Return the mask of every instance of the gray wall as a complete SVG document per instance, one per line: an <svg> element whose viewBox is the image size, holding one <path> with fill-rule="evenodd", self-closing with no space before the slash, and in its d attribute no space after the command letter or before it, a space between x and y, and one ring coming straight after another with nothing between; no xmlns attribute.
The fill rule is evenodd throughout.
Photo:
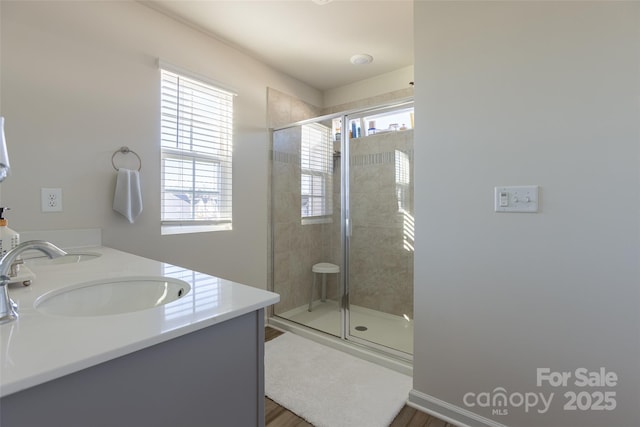
<svg viewBox="0 0 640 427"><path fill-rule="evenodd" d="M460 408L510 426L550 427L607 426L631 427L640 425L640 288L640 2L425 2L415 4L416 88L415 174L417 239L415 266L415 356L413 401L461 419ZM462 400L465 393L491 392L501 386L507 393L556 392L547 414L508 405L508 415L492 415L491 407L467 407ZM492 211L494 185L541 185L541 211L536 214L497 214ZM564 411L565 392L615 391L617 404L615 411ZM616 387L576 387L575 370L583 367L593 371L603 367L618 374ZM536 368L573 372L566 387L537 387Z"/></svg>

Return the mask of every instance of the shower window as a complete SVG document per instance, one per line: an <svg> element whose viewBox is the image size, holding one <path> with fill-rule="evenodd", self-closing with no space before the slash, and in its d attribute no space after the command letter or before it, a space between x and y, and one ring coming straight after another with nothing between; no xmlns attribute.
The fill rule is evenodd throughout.
<svg viewBox="0 0 640 427"><path fill-rule="evenodd" d="M331 137L331 129L320 124L301 125L301 215L303 222L329 222L332 212L333 143Z"/></svg>

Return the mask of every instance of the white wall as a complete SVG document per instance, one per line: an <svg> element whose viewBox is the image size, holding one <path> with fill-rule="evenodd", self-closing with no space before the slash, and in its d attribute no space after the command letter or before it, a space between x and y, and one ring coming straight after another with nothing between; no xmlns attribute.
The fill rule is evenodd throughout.
<svg viewBox="0 0 640 427"><path fill-rule="evenodd" d="M103 244L264 288L267 282L267 191L269 135L266 128L266 87L270 86L316 105L322 105L322 93L273 70L240 52L136 2L1 2L1 114L6 117L6 134L13 173L2 185L2 205L11 206L10 226L16 230L43 230L99 227L103 229ZM159 58L235 88L238 93L235 104L233 231L212 233L166 236L160 236L159 72L155 62ZM125 144L141 155L144 210L133 226L111 209L116 174L111 164L112 153ZM63 191L63 213L40 213L40 187L61 187Z"/></svg>
<svg viewBox="0 0 640 427"><path fill-rule="evenodd" d="M414 79L414 66L409 66L397 70L344 86L324 91L324 100L322 105L325 107L330 107L349 103L408 88Z"/></svg>
<svg viewBox="0 0 640 427"><path fill-rule="evenodd" d="M415 5L416 87L415 176L416 221L415 298L415 357L413 402L474 426L488 424L460 414L460 407L509 426L553 427L604 426L631 427L640 425L640 101L640 2L438 2L416 1ZM508 405L508 415L492 414L491 407L465 406L464 393L492 392L499 386L508 393L555 393L549 411L543 414ZM530 184L541 185L541 211L536 214L497 214L493 212L493 186ZM573 372L583 367L593 371L603 367L620 378L615 387L577 387L573 375L565 387L537 387L536 368ZM614 411L564 410L565 392L598 392L615 391L617 406Z"/></svg>

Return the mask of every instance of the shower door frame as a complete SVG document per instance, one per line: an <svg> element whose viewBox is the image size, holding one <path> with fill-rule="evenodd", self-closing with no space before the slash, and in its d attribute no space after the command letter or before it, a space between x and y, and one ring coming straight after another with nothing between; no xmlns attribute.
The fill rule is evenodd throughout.
<svg viewBox="0 0 640 427"><path fill-rule="evenodd" d="M349 271L349 255L351 231L350 206L350 138L346 124L349 117L354 115L361 116L373 114L413 105L414 101L413 96L367 107L359 108L315 117L272 129L271 135L273 148L273 133L277 131L328 120L340 119L342 124L340 143L341 150L340 161L340 177L341 229L342 267L339 274L340 280L339 288L340 326L340 332L339 336L290 320L275 313L275 306L270 306L267 312L269 319L276 317L279 321L283 321L287 324L294 324L306 330L310 330L330 337L334 337L344 342L355 344L400 361L408 363L413 363L413 354L409 353L354 336L350 334L350 321L351 317L349 295L350 288ZM269 194L271 206L270 235L270 261L269 289L275 292L274 267L274 250L273 195Z"/></svg>

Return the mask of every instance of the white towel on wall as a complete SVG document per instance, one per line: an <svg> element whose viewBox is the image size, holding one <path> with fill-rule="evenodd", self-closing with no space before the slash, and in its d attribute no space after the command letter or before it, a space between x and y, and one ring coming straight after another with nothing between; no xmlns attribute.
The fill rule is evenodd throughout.
<svg viewBox="0 0 640 427"><path fill-rule="evenodd" d="M121 168L118 171L113 205L113 209L127 218L131 224L143 210L141 189L140 184L140 176L139 171Z"/></svg>

